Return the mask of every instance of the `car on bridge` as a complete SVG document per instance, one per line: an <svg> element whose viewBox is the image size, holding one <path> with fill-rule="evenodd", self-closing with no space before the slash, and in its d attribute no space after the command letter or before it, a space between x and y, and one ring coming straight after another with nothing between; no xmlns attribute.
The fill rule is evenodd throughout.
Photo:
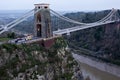
<svg viewBox="0 0 120 80"><path fill-rule="evenodd" d="M25 40L31 40L33 37L34 36L30 34L26 36L25 35Z"/></svg>
<svg viewBox="0 0 120 80"><path fill-rule="evenodd" d="M14 43L12 44L20 43L26 41L25 38L16 38L18 39L9 40L8 43Z"/></svg>
<svg viewBox="0 0 120 80"><path fill-rule="evenodd" d="M21 43L27 40L24 39L26 38L19 38L15 40L15 43Z"/></svg>

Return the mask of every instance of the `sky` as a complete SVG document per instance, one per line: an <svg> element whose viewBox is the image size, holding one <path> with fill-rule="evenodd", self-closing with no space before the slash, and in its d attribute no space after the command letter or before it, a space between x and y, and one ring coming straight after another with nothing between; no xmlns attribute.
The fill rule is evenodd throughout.
<svg viewBox="0 0 120 80"><path fill-rule="evenodd" d="M100 10L104 10L113 8L120 9L120 0L0 0L0 10L21 10L32 9L34 8L34 4L39 3L48 3L50 4L50 8L56 11L91 11Z"/></svg>

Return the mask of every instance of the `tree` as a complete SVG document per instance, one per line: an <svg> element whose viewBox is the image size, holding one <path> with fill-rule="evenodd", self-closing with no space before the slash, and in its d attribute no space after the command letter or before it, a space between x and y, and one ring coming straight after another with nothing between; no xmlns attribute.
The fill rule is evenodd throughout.
<svg viewBox="0 0 120 80"><path fill-rule="evenodd" d="M12 33L8 33L7 36L9 38L13 38L14 40L15 36L15 33L13 31Z"/></svg>

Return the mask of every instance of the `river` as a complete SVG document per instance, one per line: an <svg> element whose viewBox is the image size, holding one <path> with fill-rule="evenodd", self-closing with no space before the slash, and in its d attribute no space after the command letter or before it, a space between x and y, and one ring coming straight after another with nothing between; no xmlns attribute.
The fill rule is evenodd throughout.
<svg viewBox="0 0 120 80"><path fill-rule="evenodd" d="M83 73L84 78L85 78L89 77L90 79L91 80L120 80L120 71L119 73L120 68L115 66L114 68L114 66L106 67L110 65L96 61L93 59L91 59L87 57L81 55L73 54L73 57L77 60L80 65L82 73ZM109 72L110 71L112 72Z"/></svg>

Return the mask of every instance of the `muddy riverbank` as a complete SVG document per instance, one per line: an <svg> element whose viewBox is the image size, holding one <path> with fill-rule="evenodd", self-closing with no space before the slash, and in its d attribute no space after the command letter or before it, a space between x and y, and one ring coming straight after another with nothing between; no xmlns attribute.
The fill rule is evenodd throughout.
<svg viewBox="0 0 120 80"><path fill-rule="evenodd" d="M80 63L82 71L84 76L87 77L89 76L92 80L120 80L120 67L115 65L106 63L90 57L82 55L74 54L73 52L73 57Z"/></svg>

